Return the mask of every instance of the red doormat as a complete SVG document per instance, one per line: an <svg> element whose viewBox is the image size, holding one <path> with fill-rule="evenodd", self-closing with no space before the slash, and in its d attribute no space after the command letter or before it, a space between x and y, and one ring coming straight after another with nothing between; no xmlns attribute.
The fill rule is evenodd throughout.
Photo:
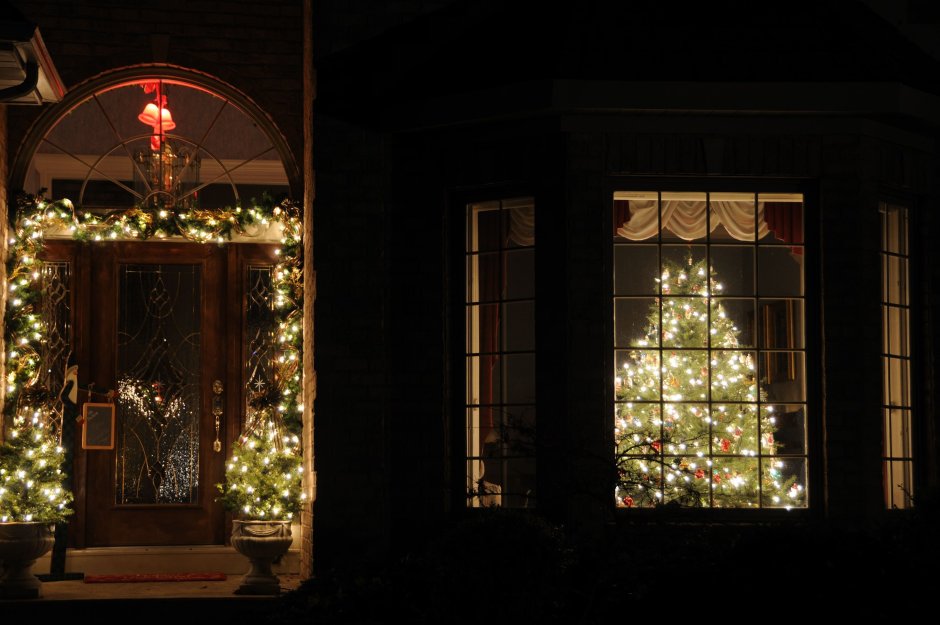
<svg viewBox="0 0 940 625"><path fill-rule="evenodd" d="M84 580L85 583L134 583L157 582L177 582L200 581L225 581L227 578L226 574L217 572L211 572L207 573L170 573L103 575L85 575Z"/></svg>

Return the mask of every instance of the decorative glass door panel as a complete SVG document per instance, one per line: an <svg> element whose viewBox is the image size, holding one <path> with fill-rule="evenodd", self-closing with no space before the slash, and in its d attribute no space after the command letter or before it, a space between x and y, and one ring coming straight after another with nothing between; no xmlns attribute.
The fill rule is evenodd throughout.
<svg viewBox="0 0 940 625"><path fill-rule="evenodd" d="M214 451L213 381L227 380L228 354L238 340L240 325L226 323L228 303L241 287L226 280L230 250L224 247L178 242L120 242L90 246L80 266L88 267L80 281L89 286L75 315L80 333L89 338L80 353L79 380L83 389L93 383L100 392L112 391L116 409L116 438L114 450L84 450L84 496L77 492L85 546L223 544L225 533L225 515L216 501L215 484L223 481L225 449ZM224 411L219 424L237 425L238 411L222 397ZM107 401L98 394L92 401Z"/></svg>
<svg viewBox="0 0 940 625"><path fill-rule="evenodd" d="M200 441L201 373L201 305L202 273L200 264L122 264L119 269L117 349L117 408L119 429L116 444L115 504L192 504L198 502Z"/></svg>
<svg viewBox="0 0 940 625"><path fill-rule="evenodd" d="M77 547L222 544L230 532L214 486L224 480L224 459L239 431L249 401L270 389L273 360L277 355L270 301L274 246L262 244L203 245L185 242L99 242L89 246L68 241L48 241L44 255L43 318L50 330L50 388L59 388L68 352L75 356L79 370L79 403L108 401L106 393L112 391L116 407L117 431L115 450L76 450L74 473L76 515L70 520L71 541Z"/></svg>

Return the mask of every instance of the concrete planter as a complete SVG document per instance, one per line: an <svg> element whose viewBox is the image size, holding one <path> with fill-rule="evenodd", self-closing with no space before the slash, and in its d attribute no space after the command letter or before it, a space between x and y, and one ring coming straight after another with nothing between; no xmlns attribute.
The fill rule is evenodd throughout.
<svg viewBox="0 0 940 625"><path fill-rule="evenodd" d="M2 575L0 575L0 598L19 598L34 599L42 596L40 580L32 574L31 569L36 560L52 548L54 541L53 532L54 526L47 523L0 523L0 562L2 562Z"/></svg>
<svg viewBox="0 0 940 625"><path fill-rule="evenodd" d="M286 553L292 542L291 527L290 521L243 521L233 520L232 546L240 553L248 558L251 565L240 586L235 590L235 594L256 595L276 595L280 593L280 580L272 571L272 563Z"/></svg>

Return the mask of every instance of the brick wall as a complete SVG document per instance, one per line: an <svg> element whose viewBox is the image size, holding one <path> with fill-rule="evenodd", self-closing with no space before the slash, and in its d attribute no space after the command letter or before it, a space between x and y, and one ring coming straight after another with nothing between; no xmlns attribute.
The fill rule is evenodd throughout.
<svg viewBox="0 0 940 625"><path fill-rule="evenodd" d="M314 125L317 190L313 244L316 251L317 279L317 302L315 311L317 388L315 454L318 496L313 507L315 567L345 566L381 555L385 551L388 509L386 439L388 385L386 363L385 298L386 216L385 145L382 136L315 114Z"/></svg>

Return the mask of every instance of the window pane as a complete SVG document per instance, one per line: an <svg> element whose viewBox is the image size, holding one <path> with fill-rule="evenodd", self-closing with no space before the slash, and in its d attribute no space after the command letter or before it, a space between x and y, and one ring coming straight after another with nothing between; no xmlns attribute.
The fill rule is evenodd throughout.
<svg viewBox="0 0 940 625"><path fill-rule="evenodd" d="M754 248L749 246L713 246L710 251L713 274L721 277L714 286L715 295L751 295L755 294L754 269Z"/></svg>
<svg viewBox="0 0 940 625"><path fill-rule="evenodd" d="M666 192L661 194L661 237L663 241L683 241L704 240L707 235L707 213L706 194L698 192L686 192L676 193Z"/></svg>
<svg viewBox="0 0 940 625"><path fill-rule="evenodd" d="M758 330L761 338L759 346L763 349L799 349L804 347L803 301L798 299L760 299L759 304Z"/></svg>
<svg viewBox="0 0 940 625"><path fill-rule="evenodd" d="M521 403L533 403L535 399L535 354L503 354L502 363L504 375L504 403L510 404Z"/></svg>
<svg viewBox="0 0 940 625"><path fill-rule="evenodd" d="M533 298L535 294L534 287L535 265L535 253L533 248L504 252L505 268L505 298L510 299Z"/></svg>
<svg viewBox="0 0 940 625"><path fill-rule="evenodd" d="M750 347L755 346L754 301L749 299L712 298L710 345L714 348Z"/></svg>
<svg viewBox="0 0 940 625"><path fill-rule="evenodd" d="M887 395L887 404L898 406L910 406L909 387L909 364L907 360L896 358L886 358L888 366Z"/></svg>
<svg viewBox="0 0 940 625"><path fill-rule="evenodd" d="M710 198L710 212L709 217L711 231L708 238L714 242L737 241L746 241L750 242L755 240L756 207L754 194L746 193L711 193Z"/></svg>
<svg viewBox="0 0 940 625"><path fill-rule="evenodd" d="M904 305L908 304L908 262L905 258L901 258L894 256L883 256L887 265L886 272L887 302L894 304L899 304Z"/></svg>
<svg viewBox="0 0 940 625"><path fill-rule="evenodd" d="M909 410L890 408L885 411L885 422L886 456L898 459L904 459L912 457L913 453L912 446L911 415Z"/></svg>
<svg viewBox="0 0 940 625"><path fill-rule="evenodd" d="M883 234L884 246L884 250L890 253L904 255L908 255L907 244L908 233L907 216L907 209L897 206L887 206L884 210L885 217Z"/></svg>
<svg viewBox="0 0 940 625"><path fill-rule="evenodd" d="M658 300L651 298L618 298L614 300L615 338L615 347L646 347L658 345L659 334L659 313Z"/></svg>
<svg viewBox="0 0 940 625"><path fill-rule="evenodd" d="M667 351L663 352L662 370L663 374L663 399L667 401L699 401L708 399L708 376L709 370L707 350L683 350L681 351Z"/></svg>
<svg viewBox="0 0 940 625"><path fill-rule="evenodd" d="M660 440L657 449L666 455L708 453L708 444L710 429L710 414L707 404L681 403L664 403L663 426L661 435L657 432L655 438Z"/></svg>
<svg viewBox="0 0 940 625"><path fill-rule="evenodd" d="M468 252L489 251L498 250L500 246L501 231L499 205L498 201L472 205L468 211Z"/></svg>
<svg viewBox="0 0 940 625"><path fill-rule="evenodd" d="M887 341L887 352L892 355L909 356L909 346L907 341L909 336L908 327L908 310L891 306L886 307L887 317L887 325L884 335Z"/></svg>
<svg viewBox="0 0 940 625"><path fill-rule="evenodd" d="M507 248L526 247L531 247L535 245L535 220L534 205L529 197L516 200L508 200L503 203L502 217L503 221L503 230Z"/></svg>
<svg viewBox="0 0 940 625"><path fill-rule="evenodd" d="M913 463L909 461L890 461L885 463L885 471L886 503L889 508L907 509L913 507L914 485L913 474Z"/></svg>
<svg viewBox="0 0 940 625"><path fill-rule="evenodd" d="M715 460L712 469L712 494L714 507L732 507L736 508L759 507L759 460L754 458L729 457Z"/></svg>
<svg viewBox="0 0 940 625"><path fill-rule="evenodd" d="M627 402L616 404L615 427L615 437L618 455L648 455L652 453L658 453L652 444L661 438L663 423L661 419L660 404Z"/></svg>
<svg viewBox="0 0 940 625"><path fill-rule="evenodd" d="M805 393L804 356L802 352L790 351L767 351L760 354L759 363L759 376L765 396L763 400L769 403L784 402L804 402L806 398Z"/></svg>
<svg viewBox="0 0 940 625"><path fill-rule="evenodd" d="M619 400L630 401L658 400L660 395L660 356L657 350L627 350L615 352L617 367L616 375L619 380L620 391L617 396Z"/></svg>
<svg viewBox="0 0 940 625"><path fill-rule="evenodd" d="M619 507L653 507L662 503L662 460L657 456L642 458L620 458L618 462L619 481L616 491L616 502Z"/></svg>
<svg viewBox="0 0 940 625"><path fill-rule="evenodd" d="M700 297L663 297L662 302L662 343L664 347L682 347L687 348L706 347L709 341L707 305L708 299Z"/></svg>
<svg viewBox="0 0 940 625"><path fill-rule="evenodd" d="M758 247L758 294L766 296L803 296L802 263L802 256L793 253L789 247Z"/></svg>
<svg viewBox="0 0 940 625"><path fill-rule="evenodd" d="M758 413L756 404L716 404L712 412L712 450L714 454L753 455L758 454Z"/></svg>
<svg viewBox="0 0 940 625"><path fill-rule="evenodd" d="M712 351L710 367L711 375L711 399L715 401L757 402L757 387L755 379L756 359L756 352L729 350Z"/></svg>
<svg viewBox="0 0 940 625"><path fill-rule="evenodd" d="M765 405L761 407L761 431L762 453L770 455L804 455L806 451L806 406L802 404L790 403L792 404L777 404Z"/></svg>
<svg viewBox="0 0 940 625"><path fill-rule="evenodd" d="M703 295L708 289L705 266L706 252L706 247L701 245L690 246L686 245L682 246L664 245L662 249L662 262L660 276L650 276L651 279L661 282L662 293L666 295Z"/></svg>
<svg viewBox="0 0 940 625"><path fill-rule="evenodd" d="M769 245L778 244L790 245L793 252L797 254L803 253L800 247L804 242L803 219L804 206L799 195L789 194L763 194L758 194L758 212L762 219L763 223L760 227L760 243Z"/></svg>
<svg viewBox="0 0 940 625"><path fill-rule="evenodd" d="M613 209L613 224L615 240L629 241L659 240L659 207L658 192L618 192L614 194Z"/></svg>
<svg viewBox="0 0 940 625"><path fill-rule="evenodd" d="M507 351L530 351L535 349L535 306L534 301L521 301L502 304L502 350Z"/></svg>
<svg viewBox="0 0 940 625"><path fill-rule="evenodd" d="M659 264L657 246L639 245L617 245L614 249L614 295L659 295L659 283L653 279L657 274L657 268Z"/></svg>
<svg viewBox="0 0 940 625"><path fill-rule="evenodd" d="M767 458L763 463L762 490L762 502L765 507L776 507L785 508L806 506L807 496L804 486L806 482L806 460L802 458L778 458Z"/></svg>
<svg viewBox="0 0 940 625"><path fill-rule="evenodd" d="M500 265L500 258L498 253L483 253L476 255L472 255L467 258L468 274L467 301L472 302L484 301L489 302L498 300L502 289L501 282L502 269Z"/></svg>

